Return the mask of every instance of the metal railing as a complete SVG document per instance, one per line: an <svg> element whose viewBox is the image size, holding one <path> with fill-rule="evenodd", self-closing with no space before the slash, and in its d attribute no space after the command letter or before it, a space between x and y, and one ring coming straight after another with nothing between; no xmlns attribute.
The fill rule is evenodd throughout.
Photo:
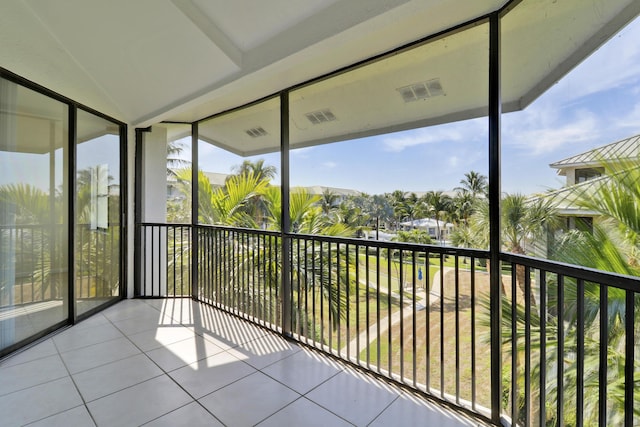
<svg viewBox="0 0 640 427"><path fill-rule="evenodd" d="M34 303L65 299L69 278L67 259L69 248L65 225L60 224L48 225L0 225L0 250L3 262L0 268L0 308ZM75 297L79 299L98 298L113 296L119 283L119 264L113 260L119 261L119 228L117 224L110 224L110 231L91 230L88 224L80 224L76 226Z"/></svg>
<svg viewBox="0 0 640 427"><path fill-rule="evenodd" d="M639 312L640 282L638 278L618 275L581 267L510 254L502 254L502 260L509 268L508 275L503 276L503 321L504 389L509 391L502 405L511 420L517 420L518 425L639 425L640 391L634 391L634 385L640 385L640 362L638 349L640 332Z"/></svg>
<svg viewBox="0 0 640 427"><path fill-rule="evenodd" d="M638 357L638 279L518 255L502 254L502 331L491 331L490 310L489 255L487 251L401 243L293 234L202 225L192 227L183 225L141 224L139 228L142 250L138 295L152 297L197 295L197 299L269 328L404 385L487 418L491 416L491 393L501 393L502 422L516 425L634 425L639 422L640 394L633 389L640 380ZM491 389L491 369L501 369L502 387L497 391ZM491 332L501 334L502 348L491 349ZM502 368L491 367L491 351L500 352ZM188 247L197 238L198 253L192 256ZM192 260L197 262L196 277L190 276Z"/></svg>
<svg viewBox="0 0 640 427"><path fill-rule="evenodd" d="M192 297L192 291L191 269L192 263L192 225L173 224L143 223L136 226L136 230L140 243L138 258L138 271L136 279L135 297Z"/></svg>

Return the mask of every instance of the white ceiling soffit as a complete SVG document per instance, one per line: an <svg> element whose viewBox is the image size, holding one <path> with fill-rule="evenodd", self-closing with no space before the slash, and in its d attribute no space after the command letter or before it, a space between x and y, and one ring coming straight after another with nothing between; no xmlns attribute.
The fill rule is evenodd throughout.
<svg viewBox="0 0 640 427"><path fill-rule="evenodd" d="M164 120L192 121L270 94L492 11L501 6L506 0L313 0L301 2L285 0L72 0L17 0L0 2L0 66L117 119L142 127Z"/></svg>
<svg viewBox="0 0 640 427"><path fill-rule="evenodd" d="M571 0L555 1L523 0L501 20L502 40L502 87L503 111L507 112L525 108L539 96L640 14L640 0Z"/></svg>
<svg viewBox="0 0 640 427"><path fill-rule="evenodd" d="M390 57L291 92L290 97L290 147L296 148L408 129L486 115L488 90L488 24L484 23L433 41L422 46ZM279 123L279 103L277 98L208 120L199 124L199 138L243 156L260 154L278 150L280 146ZM265 132L253 132L258 128Z"/></svg>
<svg viewBox="0 0 640 427"><path fill-rule="evenodd" d="M124 122L143 127L165 120L192 121L241 105L488 13L501 7L507 0L311 0L299 3L286 0L66 0L62 3L48 0L19 0L0 3L0 66ZM503 92L505 111L523 108L639 13L639 0L524 0L503 19ZM358 101L377 106L375 111L352 109L342 96L332 100L317 92L303 100L294 98L294 126L312 126L305 114L328 109L335 114L332 131L292 131L293 143L302 145L334 138L369 134L466 118L486 113L477 88L468 95L458 94L458 84L465 84L456 73L462 66L485 70L487 58L482 55L457 56L452 52L442 55L438 69L403 79L393 73L376 72L376 90L350 89ZM404 104L399 89L429 81L439 77L445 95ZM251 143L233 143L239 153L267 149L268 144L254 137ZM406 116L390 114L383 107L389 99L401 103ZM248 136L245 131L262 125L256 119L248 126L238 126ZM340 94L335 88L326 87L329 93ZM334 81L336 88L348 81ZM355 110L366 115L355 118ZM462 43L459 54L466 52Z"/></svg>

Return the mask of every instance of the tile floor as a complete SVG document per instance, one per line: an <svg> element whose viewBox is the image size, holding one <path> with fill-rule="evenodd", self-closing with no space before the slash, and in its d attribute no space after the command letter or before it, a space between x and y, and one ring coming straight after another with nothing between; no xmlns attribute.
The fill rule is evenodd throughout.
<svg viewBox="0 0 640 427"><path fill-rule="evenodd" d="M126 300L24 351L7 358L0 363L0 425L5 426L189 426L430 426L475 426L479 423L405 392L306 348L301 347L265 330L191 300Z"/></svg>

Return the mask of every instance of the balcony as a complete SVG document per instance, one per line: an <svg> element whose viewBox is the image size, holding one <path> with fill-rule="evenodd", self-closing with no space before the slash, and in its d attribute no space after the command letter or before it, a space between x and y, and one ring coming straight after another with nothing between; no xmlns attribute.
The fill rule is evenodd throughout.
<svg viewBox="0 0 640 427"><path fill-rule="evenodd" d="M637 309L637 278L503 253L497 312L489 281L488 251L199 225L145 224L137 226L136 299L122 301L30 348L0 362L0 407L8 417L5 425L49 424L76 425L161 425L221 423L225 425L306 424L317 419L320 425L411 425L428 420L446 425L576 423L580 425L633 425L637 420L637 316L625 316ZM16 288L14 309L6 311L27 329L33 311L62 305L61 299L28 281ZM499 394L499 422L495 422L495 394ZM78 287L77 295L92 299ZM492 358L498 355L498 369Z"/></svg>
<svg viewBox="0 0 640 427"><path fill-rule="evenodd" d="M25 425L105 426L248 425L322 425L409 425L476 426L478 421L432 402L330 357L286 339L273 332L199 302L177 299L126 300L3 361L0 365L0 407L4 426Z"/></svg>

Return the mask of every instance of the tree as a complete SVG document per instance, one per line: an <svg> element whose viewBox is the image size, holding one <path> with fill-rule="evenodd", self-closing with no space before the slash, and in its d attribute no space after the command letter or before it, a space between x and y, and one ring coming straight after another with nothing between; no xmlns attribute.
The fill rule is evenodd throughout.
<svg viewBox="0 0 640 427"><path fill-rule="evenodd" d="M323 192L320 200L320 204L322 211L325 216L329 216L335 213L339 205L339 201L340 197L335 193L331 190L327 188Z"/></svg>
<svg viewBox="0 0 640 427"><path fill-rule="evenodd" d="M524 195L515 193L503 196L501 204L501 239L502 249L515 254L526 255L529 244L533 250L535 242L546 236L548 230L557 224L557 212L551 201L543 198L527 199ZM485 199L478 207L471 219L472 223L472 228L476 234L479 247L489 248L489 204ZM523 292L525 275L524 266L518 266L516 279Z"/></svg>
<svg viewBox="0 0 640 427"><path fill-rule="evenodd" d="M256 161L244 160L242 164L233 167L232 171L235 175L239 175L252 174L259 180L263 180L270 181L275 178L277 172L277 168L272 165L265 165L265 159L260 159Z"/></svg>
<svg viewBox="0 0 640 427"><path fill-rule="evenodd" d="M251 172L239 175L234 175L228 178L223 187L213 188L203 171L198 171L198 214L200 223L209 224L217 224L251 228L259 228L256 218L251 213L251 202L255 199L261 197L262 193L267 186L267 181L258 177ZM187 200L191 200L191 168L185 168L176 172L180 185L180 190Z"/></svg>
<svg viewBox="0 0 640 427"><path fill-rule="evenodd" d="M462 193L467 192L471 194L472 198L476 198L480 196L486 196L488 192L488 180L486 176L479 173L475 171L470 171L464 175L465 178L460 181L460 187L456 187L455 190Z"/></svg>
<svg viewBox="0 0 640 427"><path fill-rule="evenodd" d="M176 176L176 170L183 168L190 164L190 161L184 159L180 156L184 150L185 145L183 141L177 140L167 142L167 176Z"/></svg>
<svg viewBox="0 0 640 427"><path fill-rule="evenodd" d="M423 196L422 201L426 211L436 220L437 239L441 240L442 237L440 229L440 221L447 215L452 205L452 199L441 191L429 191Z"/></svg>

